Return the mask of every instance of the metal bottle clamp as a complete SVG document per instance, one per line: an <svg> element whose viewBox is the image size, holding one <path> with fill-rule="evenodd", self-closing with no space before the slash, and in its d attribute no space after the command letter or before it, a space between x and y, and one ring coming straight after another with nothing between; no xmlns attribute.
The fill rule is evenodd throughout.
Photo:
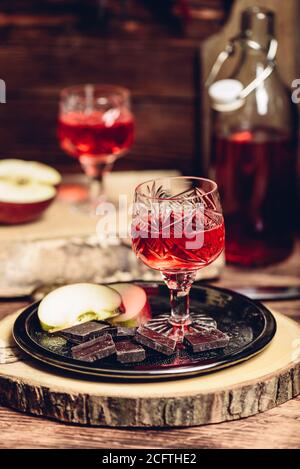
<svg viewBox="0 0 300 469"><path fill-rule="evenodd" d="M272 38L270 42L268 50L266 55L269 63L265 69L254 79L247 85L243 89L237 99L244 99L253 91L265 80L270 76L275 66L274 61L277 51L278 43L276 39ZM239 41L243 37L239 35L230 40L223 51L220 52L217 58L212 67L205 84L208 87L214 82L222 67L226 60L232 56L235 51L235 43ZM263 50L263 48L260 44L255 41L251 40L246 40L249 47L255 50Z"/></svg>

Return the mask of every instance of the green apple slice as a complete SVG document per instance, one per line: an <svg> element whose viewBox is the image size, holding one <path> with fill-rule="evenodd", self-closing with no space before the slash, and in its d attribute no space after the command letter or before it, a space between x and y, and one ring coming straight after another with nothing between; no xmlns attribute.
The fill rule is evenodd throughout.
<svg viewBox="0 0 300 469"><path fill-rule="evenodd" d="M94 319L99 320L104 320L119 314L119 310L122 301L121 296L117 291L107 286L85 283L79 283L61 287L49 293L41 302L38 309L38 315L42 329L52 332L84 322Z"/></svg>

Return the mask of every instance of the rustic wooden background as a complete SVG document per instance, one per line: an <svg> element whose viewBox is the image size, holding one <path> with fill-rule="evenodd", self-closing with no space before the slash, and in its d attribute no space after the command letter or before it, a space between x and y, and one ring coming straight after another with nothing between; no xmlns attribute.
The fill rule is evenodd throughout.
<svg viewBox="0 0 300 469"><path fill-rule="evenodd" d="M224 41L239 30L239 15L241 10L250 4L258 4L270 7L278 13L279 63L287 84L296 76L295 45L299 4L298 0L286 0L284 9L280 0L118 0L102 2L108 6L102 10L96 9L102 0L0 0L0 77L7 82L7 103L0 106L0 132L1 150L0 157L16 157L41 160L67 171L79 170L77 162L67 156L59 149L56 139L56 125L59 91L62 87L83 82L108 82L128 86L133 92L133 108L137 121L136 143L129 155L117 162L117 169L175 168L187 173L201 173L207 164L209 130L208 125L208 106L201 86L211 64L217 53L224 45Z"/></svg>
<svg viewBox="0 0 300 469"><path fill-rule="evenodd" d="M118 162L117 168L177 168L187 173L193 170L198 151L197 142L199 138L196 115L198 110L197 93L197 45L210 34L219 30L226 19L231 0L194 0L190 2L189 20L185 20L185 13L175 8L171 10L161 8L162 3L173 6L171 2L131 0L127 1L113 0L106 2L108 9L99 14L96 8L97 0L2 0L0 4L0 75L7 83L7 104L0 106L0 125L1 157L17 157L41 160L68 170L78 169L77 163L68 157L59 149L56 139L56 124L59 90L68 85L86 82L108 82L129 87L133 94L133 108L137 121L136 143L128 156Z"/></svg>

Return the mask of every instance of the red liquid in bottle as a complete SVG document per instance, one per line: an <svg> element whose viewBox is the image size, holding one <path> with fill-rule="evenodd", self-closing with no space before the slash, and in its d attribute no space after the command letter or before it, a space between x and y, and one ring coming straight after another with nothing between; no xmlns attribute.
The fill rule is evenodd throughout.
<svg viewBox="0 0 300 469"><path fill-rule="evenodd" d="M277 261L287 256L292 248L291 225L295 215L293 211L293 202L294 198L293 189L295 173L294 154L290 137L281 131L266 127L237 131L226 137L218 137L215 142L215 152L216 178L219 188L225 216L226 232L226 259L231 262L247 266L252 265L262 265Z"/></svg>
<svg viewBox="0 0 300 469"><path fill-rule="evenodd" d="M218 257L224 247L224 243L225 233L223 220L220 216L212 223L210 222L201 233L196 231L193 218L191 218L183 230L182 235L180 237L177 229L183 227L182 218L175 220L173 216L167 233L168 228L164 228L164 223L161 219L153 221L149 215L148 219L142 219L135 224L135 234L132 238L132 242L133 248L136 254L145 264L154 269L162 271L197 270L209 264ZM199 240L201 240L198 246L190 247L189 243ZM151 233L151 225L155 227Z"/></svg>
<svg viewBox="0 0 300 469"><path fill-rule="evenodd" d="M94 111L88 114L81 112L72 112L62 115L59 120L58 132L61 148L73 157L80 158L81 156L92 157L103 157L103 159L110 155L118 155L131 146L133 142L134 126L133 118L129 112L115 119L111 116L105 117L104 113L100 111Z"/></svg>

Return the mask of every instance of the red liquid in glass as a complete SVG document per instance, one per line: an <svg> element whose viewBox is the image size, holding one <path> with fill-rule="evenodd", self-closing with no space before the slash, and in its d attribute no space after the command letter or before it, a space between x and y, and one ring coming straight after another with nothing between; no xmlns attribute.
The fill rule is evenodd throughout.
<svg viewBox="0 0 300 469"><path fill-rule="evenodd" d="M225 217L226 231L226 259L230 262L248 266L253 265L262 265L282 259L288 255L292 247L291 228L291 222L295 216L293 212L293 185L295 174L294 154L290 137L279 130L263 127L245 131L237 131L226 137L217 138L215 142L215 150L216 178L219 188Z"/></svg>
<svg viewBox="0 0 300 469"><path fill-rule="evenodd" d="M194 219L190 219L181 237L178 237L178 225L182 226L182 220L172 220L168 234L164 228L161 219L152 221L150 216L146 219L142 219L135 223L135 234L132 238L132 242L133 248L136 254L145 264L154 269L162 271L195 270L199 269L207 265L217 258L223 249L225 234L223 219L219 216L215 222L209 224L201 233L196 231L194 225ZM186 243L195 242L198 234L202 240L197 247L192 248ZM157 228L150 233L151 222Z"/></svg>
<svg viewBox="0 0 300 469"><path fill-rule="evenodd" d="M88 114L81 112L72 112L62 115L59 120L58 131L58 137L60 141L61 148L73 157L80 158L81 156L96 157L105 157L109 155L118 155L131 146L133 142L134 124L133 119L130 113L123 114L115 120L103 118L104 113L100 111L94 111Z"/></svg>

